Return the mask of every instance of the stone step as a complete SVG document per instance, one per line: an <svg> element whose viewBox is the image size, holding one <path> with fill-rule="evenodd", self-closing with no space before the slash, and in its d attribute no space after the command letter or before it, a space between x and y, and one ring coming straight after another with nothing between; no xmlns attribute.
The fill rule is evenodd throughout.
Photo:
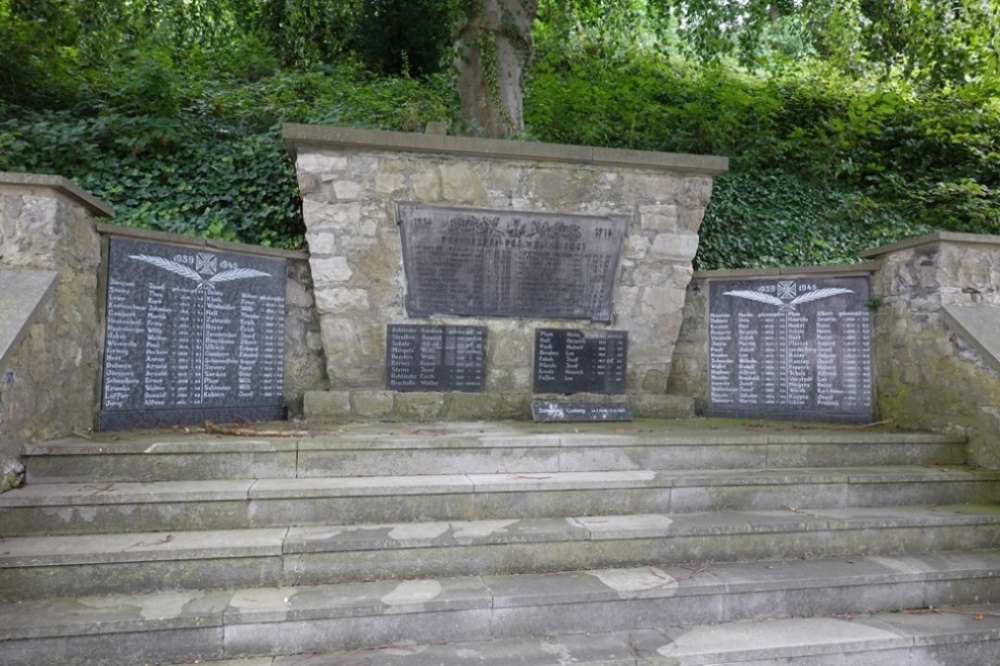
<svg viewBox="0 0 1000 666"><path fill-rule="evenodd" d="M139 483L35 484L0 495L0 525L6 535L105 533L140 531L208 530L317 525L536 518L556 516L619 515L651 513L684 513L727 510L814 509L975 503L986 504L1000 502L1000 472L952 466L890 466L782 469L576 472L375 477L233 480Z"/></svg>
<svg viewBox="0 0 1000 666"><path fill-rule="evenodd" d="M686 629L662 629L574 634L550 637L439 644L408 643L318 654L202 662L207 666L442 666L512 666L550 666L563 663L578 666L784 666L791 664L803 666L981 666L996 664L1000 648L1000 620L995 606L980 605L957 608L921 609L836 617L796 618L704 625Z"/></svg>
<svg viewBox="0 0 1000 666"><path fill-rule="evenodd" d="M466 473L507 473L706 469L732 468L743 469L878 465L956 464L965 462L965 438L921 433L875 432L812 427L765 430L755 425L679 426L622 424L585 424L572 428L536 425L452 424L436 428L346 427L339 431L310 431L308 435L289 437L259 437L172 433L100 433L89 439L74 438L29 445L24 456L29 484L52 483L187 481L192 480L353 476L423 475Z"/></svg>
<svg viewBox="0 0 1000 666"><path fill-rule="evenodd" d="M183 662L329 652L336 649L369 651L372 647L505 640L573 634L660 630L660 634L634 633L626 658L646 654L681 658L697 644L734 657L740 644L749 650L750 637L736 640L741 628L701 626L785 618L803 618L803 626L822 627L822 616L858 615L894 609L981 605L1000 602L999 552L985 551L907 556L778 561L692 567L654 566L545 574L475 576L330 585L31 600L0 605L0 662L8 666L67 663L77 666ZM892 650L926 648L925 642L891 631L892 623L872 625L867 617L859 626L860 641L897 638ZM992 641L998 640L996 618L985 619L970 635ZM969 643L970 634L949 628L942 634ZM710 640L713 630L728 631L732 641ZM898 625L916 625L921 616L900 616Z"/></svg>
<svg viewBox="0 0 1000 666"><path fill-rule="evenodd" d="M149 593L160 591L315 585L381 579L407 579L465 575L549 572L570 569L618 568L652 565L891 554L994 547L1000 540L1000 511L996 506L910 507L659 514L370 525L339 525L198 532L156 532L75 536L11 537L0 543L0 600L38 599L51 597Z"/></svg>

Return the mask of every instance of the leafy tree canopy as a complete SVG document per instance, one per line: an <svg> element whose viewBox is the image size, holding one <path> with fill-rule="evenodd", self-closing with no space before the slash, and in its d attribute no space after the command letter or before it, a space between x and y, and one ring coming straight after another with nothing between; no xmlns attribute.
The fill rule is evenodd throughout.
<svg viewBox="0 0 1000 666"><path fill-rule="evenodd" d="M429 121L447 119L453 131L463 126L451 64L463 54L450 48L461 27L491 6L498 9L488 30L469 38L488 60L493 37L509 36L521 73L525 139L588 145L729 155L732 171L719 179L705 222L698 262L704 268L852 261L860 249L935 229L1000 234L1000 103L997 49L999 0L542 0L349 0L0 0L0 170L57 173L71 178L117 208L119 223L287 247L299 245L303 231L294 172L277 136L283 120L418 131ZM529 35L510 20L535 17Z"/></svg>

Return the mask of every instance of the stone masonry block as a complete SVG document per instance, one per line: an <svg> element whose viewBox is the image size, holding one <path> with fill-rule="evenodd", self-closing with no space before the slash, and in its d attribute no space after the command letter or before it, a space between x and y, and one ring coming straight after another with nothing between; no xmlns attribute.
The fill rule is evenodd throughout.
<svg viewBox="0 0 1000 666"><path fill-rule="evenodd" d="M369 310L368 292L361 289L339 288L328 288L316 291L316 306L321 313L345 314L350 313L362 313Z"/></svg>
<svg viewBox="0 0 1000 666"><path fill-rule="evenodd" d="M671 205L653 205L649 206L639 206L639 212L640 222L642 230L648 230L660 233L673 233L678 231L678 211L677 206Z"/></svg>
<svg viewBox="0 0 1000 666"><path fill-rule="evenodd" d="M395 397L395 415L405 420L433 420L439 418L444 411L445 399L445 393L397 393Z"/></svg>
<svg viewBox="0 0 1000 666"><path fill-rule="evenodd" d="M445 417L451 420L471 420L495 418L499 410L500 397L496 394L480 393L453 392L447 395L445 407Z"/></svg>
<svg viewBox="0 0 1000 666"><path fill-rule="evenodd" d="M441 176L438 170L430 164L420 165L424 168L412 174L411 180L414 196L418 201L439 202L442 198L442 189Z"/></svg>
<svg viewBox="0 0 1000 666"><path fill-rule="evenodd" d="M352 412L349 391L306 391L303 397L303 416L310 421L320 421L350 419Z"/></svg>
<svg viewBox="0 0 1000 666"><path fill-rule="evenodd" d="M333 155L322 152L304 151L298 154L296 161L296 165L297 169L308 173L321 174L341 173L347 169L348 161L346 156L342 155Z"/></svg>
<svg viewBox="0 0 1000 666"><path fill-rule="evenodd" d="M696 255L699 243L699 235L690 233L660 233L655 238L649 255L655 257L690 262Z"/></svg>
<svg viewBox="0 0 1000 666"><path fill-rule="evenodd" d="M330 229L320 230L322 231L315 230L307 231L306 235L306 239L311 255L318 257L333 255L337 250L337 242L335 233Z"/></svg>
<svg viewBox="0 0 1000 666"><path fill-rule="evenodd" d="M359 222L361 218L361 204L357 202L339 203L327 203L318 201L306 200L303 204L303 214L306 227L310 230L330 229L335 231L352 230Z"/></svg>
<svg viewBox="0 0 1000 666"><path fill-rule="evenodd" d="M468 165L453 163L444 163L440 168L443 187L443 196L446 201L458 204L473 204L484 205L486 197L486 191L482 180L478 173Z"/></svg>
<svg viewBox="0 0 1000 666"><path fill-rule="evenodd" d="M334 182L333 186L334 194L338 200L354 200L359 198L363 193L362 186L357 182L345 180L339 180Z"/></svg>
<svg viewBox="0 0 1000 666"><path fill-rule="evenodd" d="M354 414L358 418L383 418L392 414L394 407L395 392L380 390L356 390L351 392L351 402Z"/></svg>
<svg viewBox="0 0 1000 666"><path fill-rule="evenodd" d="M673 203L676 199L680 186L679 181L676 177L665 174L637 173L624 173L622 193L625 199L639 202L660 203Z"/></svg>
<svg viewBox="0 0 1000 666"><path fill-rule="evenodd" d="M352 271L349 265L346 257L340 256L326 258L316 257L310 258L310 265L315 283L317 288L334 284L338 284L348 282L352 275Z"/></svg>
<svg viewBox="0 0 1000 666"><path fill-rule="evenodd" d="M713 182L712 178L707 176L689 176L684 179L683 184L680 188L677 195L677 203L685 206L706 207L711 197Z"/></svg>

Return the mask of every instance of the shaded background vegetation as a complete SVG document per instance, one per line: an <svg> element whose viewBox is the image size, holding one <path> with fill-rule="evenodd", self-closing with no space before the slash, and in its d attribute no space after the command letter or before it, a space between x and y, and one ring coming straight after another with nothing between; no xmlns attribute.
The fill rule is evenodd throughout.
<svg viewBox="0 0 1000 666"><path fill-rule="evenodd" d="M995 1L871 3L867 13L849 13L851 2L761 3L742 19L706 20L730 3L627 0L542 1L535 32L537 49L525 99L526 140L730 156L731 171L717 180L697 260L700 269L856 261L857 251L937 229L1000 235L1000 112ZM449 42L463 0L301 0L149 0L137 4L128 0L0 0L0 170L62 174L115 207L121 224L282 247L300 246L303 229L294 169L280 142L281 122L302 122L421 132L428 121L446 120L457 127Z"/></svg>

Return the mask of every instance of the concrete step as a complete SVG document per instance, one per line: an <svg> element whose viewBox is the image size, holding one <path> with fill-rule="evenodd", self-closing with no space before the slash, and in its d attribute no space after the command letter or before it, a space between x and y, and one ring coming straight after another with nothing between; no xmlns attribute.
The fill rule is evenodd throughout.
<svg viewBox="0 0 1000 666"><path fill-rule="evenodd" d="M8 666L71 663L77 666L183 662L329 652L336 649L370 651L373 646L400 646L491 641L580 634L594 631L631 633L631 651L620 656L637 660L643 654L686 659L696 644L735 657L753 641L747 636L736 639L751 626L719 628L719 624L804 617L802 627L823 628L821 616L859 615L893 609L980 605L1000 602L1000 553L994 551L905 556L759 562L691 567L655 566L546 574L459 577L331 585L49 599L0 604L0 662ZM900 616L896 625L867 618L858 624L857 645L895 637L894 650L928 649L925 642L899 631L918 624L922 616ZM969 633L949 627L942 642L998 639L996 618L984 620ZM730 641L711 640L711 629L710 624L732 637ZM561 660L561 650L548 663Z"/></svg>
<svg viewBox="0 0 1000 666"><path fill-rule="evenodd" d="M956 549L984 549L1000 544L1000 507L963 505L929 508L911 507L658 514L423 523L348 525L194 532L181 531L50 537L11 537L0 543L0 600L234 588L258 586L291 586L464 575L548 572L571 569L617 568L653 565L909 553Z"/></svg>
<svg viewBox="0 0 1000 666"><path fill-rule="evenodd" d="M0 495L0 525L9 536L152 531L238 529L316 525L539 518L543 517L698 512L730 510L816 509L975 503L986 504L1000 502L1000 472L952 466L886 466L825 468L525 473L376 477L233 480L139 483L37 484Z"/></svg>
<svg viewBox="0 0 1000 666"><path fill-rule="evenodd" d="M207 666L454 666L466 666L471 663L481 666L550 666L563 663L578 666L774 666L794 664L801 666L985 666L997 664L1000 651L1000 621L996 607L979 605L959 608L921 609L838 617L798 618L706 625L685 629L642 630L442 644L396 644L365 649L315 654L203 662Z"/></svg>
<svg viewBox="0 0 1000 666"><path fill-rule="evenodd" d="M707 425L585 424L569 429L550 425L449 424L441 427L411 428L380 426L349 426L333 431L314 430L290 437L163 433L100 433L90 439L74 438L31 445L24 451L29 483L145 482L253 478L513 473L704 469L756 469L831 466L957 464L965 462L965 438L921 433L862 431L814 427L763 429L758 425L709 420Z"/></svg>

